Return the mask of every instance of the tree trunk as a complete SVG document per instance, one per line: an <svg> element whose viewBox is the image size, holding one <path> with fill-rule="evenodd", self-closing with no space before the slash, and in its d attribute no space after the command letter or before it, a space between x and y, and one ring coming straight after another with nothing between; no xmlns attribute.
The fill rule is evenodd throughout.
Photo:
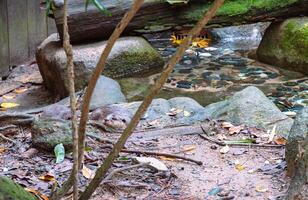
<svg viewBox="0 0 308 200"><path fill-rule="evenodd" d="M102 39L108 39L125 12L131 7L133 0L106 0L102 1L103 5L112 13L111 17L105 15L92 5L89 7L86 13L84 0L69 0L68 22L71 39L72 42L79 42ZM152 32L170 29L176 26L194 24L209 7L211 1L207 0L192 0L187 4L171 5L165 1L161 0L147 0L138 13L130 23L123 33L128 34L142 32ZM275 4L267 0L263 0L264 2L247 1L247 3L241 3L241 0L236 0L227 2L218 13L216 17L208 24L208 27L217 27L234 25L252 23L263 21L281 20L287 18L307 14L308 6L308 0L297 0L294 4L287 1L282 1ZM61 0L55 0L55 6L54 15L57 27L61 37L63 29L63 6Z"/></svg>

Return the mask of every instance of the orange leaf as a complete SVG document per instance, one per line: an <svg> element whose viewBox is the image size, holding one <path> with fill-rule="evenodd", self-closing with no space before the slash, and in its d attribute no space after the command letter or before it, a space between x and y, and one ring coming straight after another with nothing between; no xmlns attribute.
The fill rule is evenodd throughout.
<svg viewBox="0 0 308 200"><path fill-rule="evenodd" d="M188 152L186 151L191 151L195 149L196 149L196 145L193 145L189 146L185 147L184 146L183 151Z"/></svg>
<svg viewBox="0 0 308 200"><path fill-rule="evenodd" d="M6 151L6 148L0 147L0 153L2 153Z"/></svg>
<svg viewBox="0 0 308 200"><path fill-rule="evenodd" d="M275 143L279 145L286 145L287 141L285 138L281 137L276 139L275 138Z"/></svg>
<svg viewBox="0 0 308 200"><path fill-rule="evenodd" d="M26 88L18 88L13 91L18 94L19 94L23 93L29 89Z"/></svg>
<svg viewBox="0 0 308 200"><path fill-rule="evenodd" d="M175 158L171 158L163 156L159 156L160 159L166 161L172 161L177 160Z"/></svg>
<svg viewBox="0 0 308 200"><path fill-rule="evenodd" d="M44 175L38 178L41 180L48 181L46 182L51 182L52 180L52 182L56 180L54 176L54 175L47 173L49 174Z"/></svg>

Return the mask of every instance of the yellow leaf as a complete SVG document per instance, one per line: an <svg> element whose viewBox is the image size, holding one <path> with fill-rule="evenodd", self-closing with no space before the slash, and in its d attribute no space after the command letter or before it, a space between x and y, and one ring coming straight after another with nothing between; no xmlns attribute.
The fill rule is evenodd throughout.
<svg viewBox="0 0 308 200"><path fill-rule="evenodd" d="M266 188L261 187L263 186L256 186L256 191L262 193L267 192L268 189Z"/></svg>
<svg viewBox="0 0 308 200"><path fill-rule="evenodd" d="M19 104L10 102L4 102L6 103L1 103L1 105L0 106L3 108L7 108L5 109L9 108L13 108L19 106Z"/></svg>
<svg viewBox="0 0 308 200"><path fill-rule="evenodd" d="M10 100L15 98L16 96L13 94L5 94L7 95L3 95L2 97L7 100Z"/></svg>
<svg viewBox="0 0 308 200"><path fill-rule="evenodd" d="M56 180L54 176L55 175L53 175L49 173L45 175L44 175L38 178L41 180L47 181L48 182L52 182Z"/></svg>
<svg viewBox="0 0 308 200"><path fill-rule="evenodd" d="M94 173L91 169L87 168L84 164L83 166L82 171L83 176L88 179L93 179L95 174Z"/></svg>
<svg viewBox="0 0 308 200"><path fill-rule="evenodd" d="M235 167L238 171L241 171L245 169L245 167L244 166L240 164L236 164Z"/></svg>
<svg viewBox="0 0 308 200"><path fill-rule="evenodd" d="M29 89L26 88L18 88L13 91L18 94L19 94L23 93Z"/></svg>
<svg viewBox="0 0 308 200"><path fill-rule="evenodd" d="M0 153L2 153L6 151L6 148L0 147Z"/></svg>
<svg viewBox="0 0 308 200"><path fill-rule="evenodd" d="M159 156L160 159L166 161L172 161L177 160L175 158L171 158L163 156Z"/></svg>
<svg viewBox="0 0 308 200"><path fill-rule="evenodd" d="M287 141L285 138L281 137L276 139L275 138L275 143L279 145L286 145Z"/></svg>
<svg viewBox="0 0 308 200"><path fill-rule="evenodd" d="M228 153L230 149L228 145L224 146L224 147L220 149L220 153L223 154L224 154Z"/></svg>
<svg viewBox="0 0 308 200"><path fill-rule="evenodd" d="M196 145L190 145L192 146L184 147L183 150L184 152L191 151L195 149L196 149Z"/></svg>

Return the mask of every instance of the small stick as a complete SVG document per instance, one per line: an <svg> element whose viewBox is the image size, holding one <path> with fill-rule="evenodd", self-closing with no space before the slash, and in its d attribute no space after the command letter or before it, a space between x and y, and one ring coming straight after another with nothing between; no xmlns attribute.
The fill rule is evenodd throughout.
<svg viewBox="0 0 308 200"><path fill-rule="evenodd" d="M201 126L202 131L203 129L204 134L197 134L203 139L212 142L220 146L224 146L228 145L230 146L247 147L258 147L275 148L279 148L284 147L283 145L279 145L263 144L259 144L243 143L231 143L221 142L210 137L208 135L205 129Z"/></svg>
<svg viewBox="0 0 308 200"><path fill-rule="evenodd" d="M105 183L109 182L109 181L116 173L120 173L120 172L129 170L131 169L140 167L148 165L150 163L141 163L139 164L133 165L125 167L119 168L114 170L110 173L104 178L103 183Z"/></svg>
<svg viewBox="0 0 308 200"><path fill-rule="evenodd" d="M6 129L17 128L17 126L13 125L6 125L8 126L0 127L0 132L3 131L8 130Z"/></svg>
<svg viewBox="0 0 308 200"><path fill-rule="evenodd" d="M114 142L114 141L104 138L100 137L100 136L89 133L86 133L86 135L99 141L100 142L108 143L113 144Z"/></svg>
<svg viewBox="0 0 308 200"><path fill-rule="evenodd" d="M0 138L2 138L2 139L10 142L14 144L15 144L17 143L13 140L7 137L0 133Z"/></svg>
<svg viewBox="0 0 308 200"><path fill-rule="evenodd" d="M157 152L147 151L131 150L126 149L122 149L121 152L126 153L130 153L143 154L148 155L163 156L171 158L175 158L184 160L189 161L195 163L199 165L200 165L204 164L200 161L199 161L189 158L177 155L166 153Z"/></svg>

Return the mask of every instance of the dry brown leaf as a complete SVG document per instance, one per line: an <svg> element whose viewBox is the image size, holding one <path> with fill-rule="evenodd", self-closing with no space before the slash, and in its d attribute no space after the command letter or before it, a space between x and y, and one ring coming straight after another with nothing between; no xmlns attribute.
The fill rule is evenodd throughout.
<svg viewBox="0 0 308 200"><path fill-rule="evenodd" d="M29 89L26 88L18 88L13 91L18 94L19 94L23 93Z"/></svg>
<svg viewBox="0 0 308 200"><path fill-rule="evenodd" d="M243 129L243 126L241 125L239 126L234 126L229 128L229 130L228 130L230 135L237 134Z"/></svg>
<svg viewBox="0 0 308 200"><path fill-rule="evenodd" d="M177 159L168 157L163 156L159 156L160 159L166 161L174 161Z"/></svg>
<svg viewBox="0 0 308 200"><path fill-rule="evenodd" d="M286 145L287 141L285 138L281 137L275 139L275 143L279 145Z"/></svg>
<svg viewBox="0 0 308 200"><path fill-rule="evenodd" d="M196 145L193 145L185 147L184 146L183 151L186 152L191 151L195 149L196 149Z"/></svg>
<svg viewBox="0 0 308 200"><path fill-rule="evenodd" d="M222 125L223 128L227 128L227 129L235 126L231 123L229 122L223 122Z"/></svg>
<svg viewBox="0 0 308 200"><path fill-rule="evenodd" d="M6 148L0 147L0 153L2 153L6 151Z"/></svg>
<svg viewBox="0 0 308 200"><path fill-rule="evenodd" d="M1 96L4 98L2 99L10 100L15 98L17 96L13 94L8 94Z"/></svg>
<svg viewBox="0 0 308 200"><path fill-rule="evenodd" d="M83 166L82 171L83 176L88 179L93 179L95 174L94 173L91 169L87 168L84 164Z"/></svg>
<svg viewBox="0 0 308 200"><path fill-rule="evenodd" d="M41 180L49 182L52 182L56 180L54 176L55 175L53 175L49 173L45 175L44 175L38 178Z"/></svg>
<svg viewBox="0 0 308 200"><path fill-rule="evenodd" d="M245 166L241 164L236 164L235 167L238 171L241 171L245 169Z"/></svg>

